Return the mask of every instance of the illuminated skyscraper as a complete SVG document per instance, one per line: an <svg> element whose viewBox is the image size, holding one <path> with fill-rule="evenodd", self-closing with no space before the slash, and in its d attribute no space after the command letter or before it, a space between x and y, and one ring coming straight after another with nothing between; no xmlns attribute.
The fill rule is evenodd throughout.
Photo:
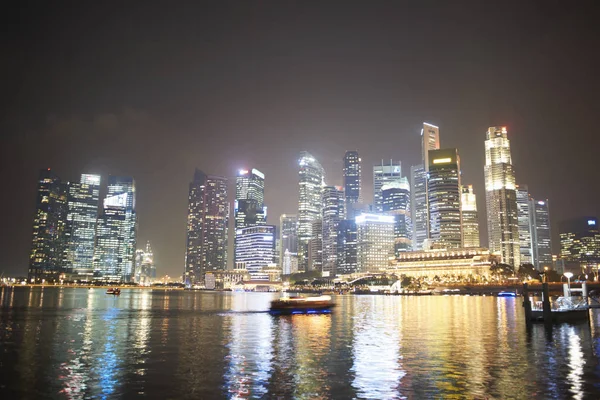
<svg viewBox="0 0 600 400"><path fill-rule="evenodd" d="M552 268L552 248L549 209L548 200L540 200L530 199L530 206L531 214L530 214L532 238L533 264L538 270L543 271L545 266L546 267Z"/></svg>
<svg viewBox="0 0 600 400"><path fill-rule="evenodd" d="M379 213L383 212L382 194L381 192L384 185L394 182L401 182L403 178L401 174L401 165L400 161L389 160L389 164L385 164L383 159L380 165L373 165L373 186L374 202L373 204L375 212Z"/></svg>
<svg viewBox="0 0 600 400"><path fill-rule="evenodd" d="M600 265L600 221L595 217L582 217L562 222L559 226L559 233L561 248L561 258L566 261L573 262L579 262L584 267L590 268L592 272L598 273L598 268Z"/></svg>
<svg viewBox="0 0 600 400"><path fill-rule="evenodd" d="M109 176L107 194L104 200L102 213L98 220L97 231L97 242L95 247L93 263L94 269L94 279L113 282L118 281L128 282L132 280L134 271L137 234L137 224L135 186L135 182L132 177L114 176Z"/></svg>
<svg viewBox="0 0 600 400"><path fill-rule="evenodd" d="M530 198L527 185L516 185L517 210L519 235L520 251L521 264L533 264L532 245L531 217Z"/></svg>
<svg viewBox="0 0 600 400"><path fill-rule="evenodd" d="M423 127L421 131L421 142L422 158L423 164L426 169L430 165L429 158L429 151L434 150L440 149L439 127L428 123L424 122Z"/></svg>
<svg viewBox="0 0 600 400"><path fill-rule="evenodd" d="M439 248L449 249L462 247L462 225L461 202L461 185L460 160L457 149L429 150L429 168L427 186L430 221L429 230L431 241Z"/></svg>
<svg viewBox="0 0 600 400"><path fill-rule="evenodd" d="M217 270L225 270L227 265L227 249L229 204L227 198L227 178L207 175L198 169L195 171L194 180L189 187L187 230L186 262L184 274L184 282L188 285L194 285L204 282L204 273Z"/></svg>
<svg viewBox="0 0 600 400"><path fill-rule="evenodd" d="M341 187L329 186L325 186L323 190L323 197L322 202L323 206L322 227L322 257L323 265L322 267L323 275L333 277L336 275L338 267L338 242L337 238L339 225L340 221L345 218L345 205L344 192Z"/></svg>
<svg viewBox="0 0 600 400"><path fill-rule="evenodd" d="M312 222L312 234L311 238L308 243L308 269L311 271L322 271L323 261L323 239L322 230L323 224L321 219L317 219Z"/></svg>
<svg viewBox="0 0 600 400"><path fill-rule="evenodd" d="M237 262L237 232L243 228L262 225L266 225L267 210L264 204L264 174L256 169L249 170L239 170L236 179L236 198L234 204L235 242L234 240L234 262Z"/></svg>
<svg viewBox="0 0 600 400"><path fill-rule="evenodd" d="M243 265L250 275L251 279L256 280L268 280L268 275L262 272L263 268L267 267L274 262L275 244L275 227L270 225L264 225L260 226L255 226L239 229L236 233L238 240L236 265L240 266Z"/></svg>
<svg viewBox="0 0 600 400"><path fill-rule="evenodd" d="M357 151L348 151L345 153L343 175L344 183L344 191L347 203L349 204L360 203L361 195L361 160Z"/></svg>
<svg viewBox="0 0 600 400"><path fill-rule="evenodd" d="M390 258L394 258L394 242L395 244L394 229L395 221L393 216L370 214L363 214L355 218L357 229L357 270L360 272L376 272L387 268Z"/></svg>
<svg viewBox="0 0 600 400"><path fill-rule="evenodd" d="M476 198L472 185L462 185L461 198L462 223L463 247L465 248L479 248L480 244L479 225Z"/></svg>
<svg viewBox="0 0 600 400"><path fill-rule="evenodd" d="M152 283L156 276L156 268L154 264L154 255L149 241L148 240L145 250L141 249L137 249L136 252L135 269L134 280L137 284L146 285Z"/></svg>
<svg viewBox="0 0 600 400"><path fill-rule="evenodd" d="M490 127L486 133L485 150L486 161L484 170L485 178L489 246L491 252L500 252L503 262L518 268L520 264L520 247L515 178L511 160L510 145L507 135L507 127Z"/></svg>
<svg viewBox="0 0 600 400"><path fill-rule="evenodd" d="M98 214L100 183L101 177L98 175L82 174L79 183L70 183L69 188L67 221L68 243L65 267L67 272L72 274L71 279L90 281L93 277L93 260Z"/></svg>
<svg viewBox="0 0 600 400"><path fill-rule="evenodd" d="M338 267L337 274L350 274L358 271L357 248L357 225L355 219L348 219L340 221L338 225L338 232L337 236L338 244Z"/></svg>
<svg viewBox="0 0 600 400"><path fill-rule="evenodd" d="M382 187L382 192L383 212L388 215L392 215L395 220L394 230L395 242L395 256L401 252L412 251L412 227L410 196L410 186L408 181L405 177L400 181L393 182L387 184Z"/></svg>
<svg viewBox="0 0 600 400"><path fill-rule="evenodd" d="M297 257L298 245L298 240L297 229L298 219L296 215L288 214L282 214L280 217L280 227L279 231L280 235L280 243L281 263L282 269L285 262L285 257L286 251L290 253L290 257Z"/></svg>
<svg viewBox="0 0 600 400"><path fill-rule="evenodd" d="M29 278L37 280L57 280L64 267L64 253L66 245L65 233L67 214L67 187L49 168L40 172L37 191L36 210L33 225L33 236L29 264Z"/></svg>
<svg viewBox="0 0 600 400"><path fill-rule="evenodd" d="M313 237L312 222L321 218L322 208L322 188L324 185L324 171L321 165L310 153L304 151L300 153L299 164L299 198L298 221L298 245L299 271L306 271L308 268L308 242Z"/></svg>

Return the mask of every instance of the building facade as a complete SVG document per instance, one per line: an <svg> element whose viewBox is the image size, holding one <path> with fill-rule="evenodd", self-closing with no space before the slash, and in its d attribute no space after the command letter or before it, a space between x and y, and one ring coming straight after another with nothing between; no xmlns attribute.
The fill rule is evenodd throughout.
<svg viewBox="0 0 600 400"><path fill-rule="evenodd" d="M355 219L341 220L338 226L337 241L338 239L338 269L337 271L338 275L351 274L358 271L358 251L357 247L358 243L357 234L357 225Z"/></svg>
<svg viewBox="0 0 600 400"><path fill-rule="evenodd" d="M271 225L256 226L243 228L235 232L238 238L237 255L236 265L239 267L243 265L250 276L251 280L268 280L268 275L262 270L273 264L275 249L275 240L276 234L275 227Z"/></svg>
<svg viewBox="0 0 600 400"><path fill-rule="evenodd" d="M344 182L343 189L347 203L352 204L361 202L361 159L357 151L346 151L344 159L343 178Z"/></svg>
<svg viewBox="0 0 600 400"><path fill-rule="evenodd" d="M516 187L517 211L521 264L533 264L532 243L530 197L527 185L518 184Z"/></svg>
<svg viewBox="0 0 600 400"><path fill-rule="evenodd" d="M248 170L243 169L238 171L236 178L236 197L234 203L234 226L235 230L234 241L234 264L237 260L238 253L237 250L237 232L241 229L254 226L265 225L267 217L267 210L264 204L264 183L265 177L263 173L256 169Z"/></svg>
<svg viewBox="0 0 600 400"><path fill-rule="evenodd" d="M395 237L394 252L396 256L401 252L412 251L412 227L410 193L410 185L407 179L403 178L401 182L395 182L387 184L382 187L382 192L383 212L394 217L394 235Z"/></svg>
<svg viewBox="0 0 600 400"><path fill-rule="evenodd" d="M461 189L461 202L462 224L462 240L464 248L480 248L480 242L479 225L476 198L472 185L463 185Z"/></svg>
<svg viewBox="0 0 600 400"><path fill-rule="evenodd" d="M298 243L297 227L298 221L297 215L293 214L282 214L280 217L279 234L280 240L279 240L281 268L284 269L285 257L286 252L294 254L297 259Z"/></svg>
<svg viewBox="0 0 600 400"><path fill-rule="evenodd" d="M363 214L355 218L357 229L357 268L358 272L375 272L383 270L387 268L390 258L394 258L394 251L395 237L394 232L395 220L393 216L373 214Z"/></svg>
<svg viewBox="0 0 600 400"><path fill-rule="evenodd" d="M313 221L320 219L322 212L322 189L324 185L324 171L321 165L310 153L304 151L300 153L299 164L299 197L298 220L298 245L299 271L303 272L309 269L308 254L309 249L308 246L309 242L313 236Z"/></svg>
<svg viewBox="0 0 600 400"><path fill-rule="evenodd" d="M148 285L152 283L156 278L156 268L154 262L154 254L151 246L149 240L146 244L145 249L136 249L136 255L135 268L134 279L135 283L142 285Z"/></svg>
<svg viewBox="0 0 600 400"><path fill-rule="evenodd" d="M338 240L337 236L340 222L345 219L345 201L344 192L341 187L329 186L323 187L323 197L322 202L323 206L322 225L322 266L323 276L328 276L332 277L337 274L338 264Z"/></svg>
<svg viewBox="0 0 600 400"><path fill-rule="evenodd" d="M227 266L228 222L229 216L229 204L227 198L227 178L208 175L197 169L189 188L185 269L183 278L186 285L195 285L203 283L205 273L211 271L225 270Z"/></svg>
<svg viewBox="0 0 600 400"><path fill-rule="evenodd" d="M373 167L373 205L375 214L383 212L383 208L382 187L393 182L399 182L402 180L401 167L400 161L389 160L389 163L381 159L381 164L375 165Z"/></svg>
<svg viewBox="0 0 600 400"><path fill-rule="evenodd" d="M423 165L411 166L411 200L413 227L413 249L418 250L422 249L425 242L429 237L429 212L427 202L427 173Z"/></svg>
<svg viewBox="0 0 600 400"><path fill-rule="evenodd" d="M561 249L560 252L561 259L567 262L575 262L580 264L583 270L598 273L598 267L600 264L600 221L595 217L581 217L562 222L559 226L559 233Z"/></svg>
<svg viewBox="0 0 600 400"><path fill-rule="evenodd" d="M520 267L520 246L515 176L512 164L509 140L506 127L491 127L486 131L485 150L485 165L484 169L485 179L489 247L492 253L499 252L503 262L516 268Z"/></svg>
<svg viewBox="0 0 600 400"><path fill-rule="evenodd" d="M323 261L323 238L322 234L323 230L323 223L322 219L317 219L312 222L312 235L309 241L308 246L308 271L322 271Z"/></svg>
<svg viewBox="0 0 600 400"><path fill-rule="evenodd" d="M36 209L33 224L32 245L29 260L29 279L38 282L42 280L50 281L58 279L64 268L64 254L66 247L66 228L68 205L67 185L61 182L60 178L49 169L40 170L37 189Z"/></svg>
<svg viewBox="0 0 600 400"><path fill-rule="evenodd" d="M552 244L550 220L549 205L548 200L536 200L532 198L530 201L530 210L532 211L530 217L531 221L532 243L533 264L539 271L543 271L545 267L552 268L553 264L552 253Z"/></svg>

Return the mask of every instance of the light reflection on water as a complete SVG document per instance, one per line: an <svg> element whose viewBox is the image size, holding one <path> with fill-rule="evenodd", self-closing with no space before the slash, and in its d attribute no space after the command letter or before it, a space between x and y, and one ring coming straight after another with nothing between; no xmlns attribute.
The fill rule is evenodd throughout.
<svg viewBox="0 0 600 400"><path fill-rule="evenodd" d="M126 290L118 297L108 296L101 290L17 287L0 289L0 394L2 398L172 398L294 398L302 399L351 398L391 399L396 398L600 398L600 310L593 310L590 322L556 326L550 332L539 324L527 332L519 299L470 296L337 296L335 312L328 315L271 316L265 312L273 295L266 293L232 293Z"/></svg>

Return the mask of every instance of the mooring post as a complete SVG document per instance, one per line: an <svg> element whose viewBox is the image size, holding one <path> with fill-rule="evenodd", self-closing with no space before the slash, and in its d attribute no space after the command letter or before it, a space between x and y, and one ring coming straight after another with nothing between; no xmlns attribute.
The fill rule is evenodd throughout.
<svg viewBox="0 0 600 400"><path fill-rule="evenodd" d="M552 316L550 299L549 292L549 287L547 282L546 282L542 284L543 292L543 315L544 323L547 324L552 324Z"/></svg>
<svg viewBox="0 0 600 400"><path fill-rule="evenodd" d="M532 315L531 317L532 311L531 302L529 296L528 288L528 284L524 282L523 287L523 306L525 310L526 325L531 325L532 321Z"/></svg>
<svg viewBox="0 0 600 400"><path fill-rule="evenodd" d="M583 300L584 300L586 305L589 305L588 299L587 284L588 283L584 282L582 284L582 294Z"/></svg>

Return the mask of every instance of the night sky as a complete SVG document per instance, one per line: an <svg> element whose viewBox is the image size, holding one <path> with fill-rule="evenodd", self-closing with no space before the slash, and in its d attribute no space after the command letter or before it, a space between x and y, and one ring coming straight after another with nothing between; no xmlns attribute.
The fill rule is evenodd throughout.
<svg viewBox="0 0 600 400"><path fill-rule="evenodd" d="M420 159L419 133L423 120L439 126L442 147L458 147L461 158L464 184L473 183L477 192L483 244L487 242L483 170L485 132L488 126L507 125L518 183L527 183L534 198L550 198L553 237L557 238L558 222L569 217L600 214L598 162L600 103L600 23L592 1L489 2L485 1L381 2L286 1L194 2L40 2L19 2L3 9L1 34L0 161L2 174L0 272L26 275L39 168L51 167L63 180L78 180L81 173L101 173L105 186L108 174L132 175L136 179L140 245L152 241L159 275L181 276L184 264L187 194L195 166L212 175L234 176L239 167L256 168L265 173L269 223L278 224L279 214L297 212L297 160L300 150L309 150L325 167L328 184L341 184L342 162L345 150L358 150L363 160L364 198L372 199L372 164L383 158L401 159L405 176Z"/></svg>

